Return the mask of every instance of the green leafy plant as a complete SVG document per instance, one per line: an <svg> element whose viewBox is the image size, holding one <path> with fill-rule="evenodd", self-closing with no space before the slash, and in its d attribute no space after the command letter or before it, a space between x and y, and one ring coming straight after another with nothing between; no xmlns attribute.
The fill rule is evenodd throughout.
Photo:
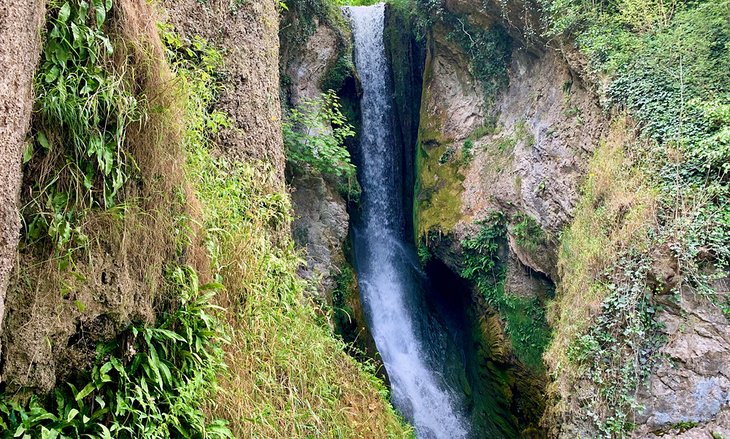
<svg viewBox="0 0 730 439"><path fill-rule="evenodd" d="M470 163L473 158L473 153L474 143L472 139L468 139L464 141L461 152L462 154L462 163L466 164Z"/></svg>
<svg viewBox="0 0 730 439"><path fill-rule="evenodd" d="M430 261L433 256L428 246L424 240L419 240L417 248L417 254L420 262L423 267Z"/></svg>
<svg viewBox="0 0 730 439"><path fill-rule="evenodd" d="M97 347L97 362L89 374L82 377L80 386L69 383L67 388L57 387L52 398L33 397L25 404L9 400L6 396L0 399L0 426L15 437L70 438L78 437L101 438L143 438L194 437L227 438L232 436L223 421L209 422L203 410L218 389L217 375L225 369L222 345L228 340L223 327L216 316L218 308L211 304L212 297L221 286L217 284L199 285L195 272L189 267L177 267L169 269L168 278L171 285L179 294L179 308L163 315L154 327L134 325L125 336Z"/></svg>
<svg viewBox="0 0 730 439"><path fill-rule="evenodd" d="M288 161L297 167L307 165L324 173L346 179L350 185L354 185L356 181L356 168L351 162L350 155L344 143L346 139L355 136L353 128L342 114L339 99L332 90L323 93L319 99L304 100L296 107L289 111L282 125Z"/></svg>
<svg viewBox="0 0 730 439"><path fill-rule="evenodd" d="M641 381L647 378L657 359L655 354L665 341L659 331L660 325L653 319L659 308L653 303L651 294L647 292L643 282L650 267L650 258L645 254L632 252L623 256L612 270L611 276L600 286L608 291L608 296L601 304L602 310L591 330L575 340L568 352L568 357L582 372L584 377L596 383L603 383L594 398L588 398L587 411L589 416L595 420L600 431L606 435L618 435L633 428L632 411L639 408L634 391Z"/></svg>
<svg viewBox="0 0 730 439"><path fill-rule="evenodd" d="M34 241L48 236L59 251L73 245L82 246L86 238L79 227L87 208L97 207L110 208L116 204L119 192L134 171L134 167L125 150L126 131L129 125L143 118L143 97L135 96L127 87L121 73L117 72L112 61L114 49L109 37L104 31L112 10L112 0L96 0L92 2L73 0L61 3L52 3L48 10L48 26L40 66L35 78L36 99L34 128L36 141L24 152L23 160L33 178L32 184L38 194L23 210L26 226L26 237Z"/></svg>
<svg viewBox="0 0 730 439"><path fill-rule="evenodd" d="M525 214L517 214L512 219L513 224L510 229L510 232L520 246L530 251L534 251L538 249L540 245L545 240L545 233L535 219L529 215Z"/></svg>

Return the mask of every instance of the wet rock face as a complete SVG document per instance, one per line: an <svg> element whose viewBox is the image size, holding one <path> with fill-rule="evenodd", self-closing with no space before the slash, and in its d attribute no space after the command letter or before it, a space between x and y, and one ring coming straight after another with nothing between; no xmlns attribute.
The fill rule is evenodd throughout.
<svg viewBox="0 0 730 439"><path fill-rule="evenodd" d="M419 146L427 165L419 167L420 181L434 182L427 192L420 188L425 199L440 200L439 192L457 199L457 211L448 217L454 224L429 218L428 204L418 205L416 215L417 221L426 214L429 244L434 255L456 272L461 273L464 257L460 243L480 231L480 222L494 212L502 212L507 220L507 234L501 259L505 265L504 289L506 294L524 299L537 298L541 304L550 296L559 277L557 270L559 235L570 222L580 196L579 188L586 172L588 161L609 125L593 94L571 70L561 54L550 49L534 50L513 39L508 69L509 83L497 92L493 100L485 100L482 86L473 75L469 57L449 36L450 30L437 28L432 33L424 79ZM489 324L482 336L491 345L489 361L500 362L510 375L509 399L514 406L544 407L545 372L531 371L516 360L508 334L503 324ZM466 1L448 3L448 7L459 8L470 22L488 26L498 20ZM496 312L476 292L473 306L477 315L492 315ZM536 426L541 413L529 412L524 415L520 425ZM456 167L459 177L455 185L443 177L450 175L441 170L447 166ZM522 392L519 387L534 386L531 392ZM530 230L525 237L524 225L530 224Z"/></svg>
<svg viewBox="0 0 730 439"><path fill-rule="evenodd" d="M9 0L1 0L0 5L0 39L3 43L0 47L0 63L4 71L0 78L0 155L0 332L2 332L6 288L15 263L16 253L20 230L20 219L17 203L22 176L21 167L21 159L29 126L33 102L32 86L33 76L40 52L40 30L44 20L44 5L42 1L20 2Z"/></svg>
<svg viewBox="0 0 730 439"><path fill-rule="evenodd" d="M449 142L465 138L482 123L485 115L484 98L479 82L469 72L467 55L454 44L446 39L447 29L438 28L434 30L434 38L428 52L422 107L421 130L421 142L425 144Z"/></svg>

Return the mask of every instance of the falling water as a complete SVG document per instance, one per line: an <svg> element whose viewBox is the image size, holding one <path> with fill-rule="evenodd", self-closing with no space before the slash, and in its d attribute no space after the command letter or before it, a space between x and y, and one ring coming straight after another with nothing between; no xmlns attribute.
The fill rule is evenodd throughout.
<svg viewBox="0 0 730 439"><path fill-rule="evenodd" d="M469 436L469 427L464 411L465 402L461 392L453 390L456 386L448 371L447 345L449 338L442 327L429 318L427 307L423 302L424 277L420 270L413 246L408 243L402 212L400 154L394 139L392 97L383 38L384 24L384 4L345 8L353 29L355 45L355 60L363 90L361 103L362 125L360 144L360 178L363 190L361 216L355 228L354 237L357 267L363 299L371 330L391 382L394 405L413 423L420 438L464 438Z"/></svg>

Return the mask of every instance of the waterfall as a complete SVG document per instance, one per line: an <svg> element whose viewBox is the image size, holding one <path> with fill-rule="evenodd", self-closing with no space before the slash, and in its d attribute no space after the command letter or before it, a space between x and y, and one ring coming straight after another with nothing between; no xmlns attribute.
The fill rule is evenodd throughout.
<svg viewBox="0 0 730 439"><path fill-rule="evenodd" d="M423 302L424 277L420 270L414 247L406 237L411 235L405 230L401 194L401 154L394 139L392 93L383 38L384 24L384 4L344 8L353 28L356 67L361 79L363 93L361 102L362 120L359 173L362 188L361 213L354 229L355 256L362 297L371 330L391 383L393 403L415 427L419 438L464 438L470 435L463 394L455 389L454 379L449 377L449 359L446 354L449 337L442 327L429 318L427 306Z"/></svg>

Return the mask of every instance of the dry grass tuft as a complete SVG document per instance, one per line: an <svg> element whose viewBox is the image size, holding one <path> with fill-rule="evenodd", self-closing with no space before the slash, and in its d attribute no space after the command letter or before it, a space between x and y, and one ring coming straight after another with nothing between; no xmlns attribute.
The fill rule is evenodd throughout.
<svg viewBox="0 0 730 439"><path fill-rule="evenodd" d="M555 330L553 339L545 355L545 360L554 376L551 393L566 396L573 391L572 386L578 373L569 362L568 353L573 341L587 330L600 311L602 301L606 298L608 291L601 281L603 275L619 254L629 246L640 248L648 244L648 232L656 225L657 195L646 176L631 158L625 155L625 146L638 140L632 135L633 129L624 118L617 118L611 128L608 138L603 141L591 160L581 199L570 227L562 234L558 266L560 277L556 299L549 306L548 319Z"/></svg>

